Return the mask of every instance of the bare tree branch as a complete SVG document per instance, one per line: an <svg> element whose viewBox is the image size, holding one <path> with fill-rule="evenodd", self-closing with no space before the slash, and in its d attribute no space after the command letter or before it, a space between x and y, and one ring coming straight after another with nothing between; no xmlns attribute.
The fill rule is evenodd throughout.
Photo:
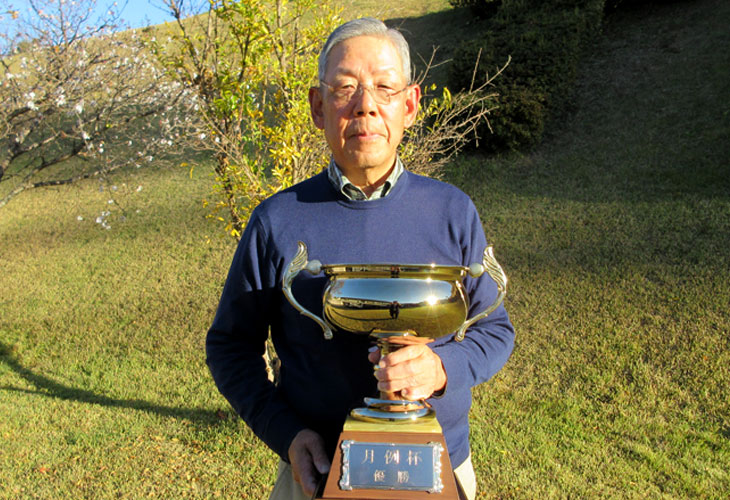
<svg viewBox="0 0 730 500"><path fill-rule="evenodd" d="M95 0L78 0L74 2L60 2L56 0L31 0L31 16L16 20L21 29L15 54L0 59L0 194L4 205L25 190L52 185L62 185L135 164L140 165L144 160L172 147L178 141L179 131L187 128L185 118L194 101L182 86L165 78L165 71L148 51L147 43L137 31L113 32L119 17L112 5L94 26L90 17Z"/></svg>

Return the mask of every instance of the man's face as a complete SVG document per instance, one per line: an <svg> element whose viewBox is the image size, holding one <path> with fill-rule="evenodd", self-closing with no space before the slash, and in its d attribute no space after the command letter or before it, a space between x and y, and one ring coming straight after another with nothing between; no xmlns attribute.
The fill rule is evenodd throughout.
<svg viewBox="0 0 730 500"><path fill-rule="evenodd" d="M330 52L324 80L330 87L323 85L310 91L310 102L312 115L315 125L323 131L336 162L346 176L356 184L366 178L371 182L387 175L395 161L397 148L402 138L404 129L412 125L416 117L421 90L416 84L392 96L388 104L377 103L371 91L357 92L348 103L335 98L332 89L351 85L372 88L390 88L394 92L404 89L408 83L403 75L401 59L392 43L384 37L361 36L348 39L334 46Z"/></svg>

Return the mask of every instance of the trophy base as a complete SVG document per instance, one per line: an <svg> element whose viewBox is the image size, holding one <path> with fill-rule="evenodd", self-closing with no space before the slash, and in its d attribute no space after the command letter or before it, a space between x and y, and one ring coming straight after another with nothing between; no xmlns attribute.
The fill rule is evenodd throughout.
<svg viewBox="0 0 730 500"><path fill-rule="evenodd" d="M426 418L435 418L435 414L433 410L424 403L419 401L395 400L372 398L365 398L365 403L369 406L362 408L356 408L351 411L350 416L361 421L376 423L381 423L388 422L394 424L412 424L418 420Z"/></svg>
<svg viewBox="0 0 730 500"><path fill-rule="evenodd" d="M442 431L435 416L419 419L410 424L395 426L388 422L370 422L348 417L339 439L328 478L320 500L458 500L458 491Z"/></svg>
<svg viewBox="0 0 730 500"><path fill-rule="evenodd" d="M359 408L351 411L351 417L361 421L376 423L388 422L395 424L410 424L418 420L434 415L433 410L426 408L409 411L402 411L396 412L386 411L370 408Z"/></svg>

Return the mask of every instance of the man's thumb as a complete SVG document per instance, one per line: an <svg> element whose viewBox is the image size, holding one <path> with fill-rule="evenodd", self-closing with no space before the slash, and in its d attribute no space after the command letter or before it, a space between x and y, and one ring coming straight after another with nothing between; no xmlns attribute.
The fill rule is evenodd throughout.
<svg viewBox="0 0 730 500"><path fill-rule="evenodd" d="M310 446L309 450L314 464L318 472L323 475L328 473L330 469L330 463L326 453L323 446L318 441L315 446Z"/></svg>

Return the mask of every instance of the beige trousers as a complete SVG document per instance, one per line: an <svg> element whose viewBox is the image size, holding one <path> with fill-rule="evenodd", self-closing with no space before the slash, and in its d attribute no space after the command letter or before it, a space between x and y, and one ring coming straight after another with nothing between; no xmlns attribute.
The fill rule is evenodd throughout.
<svg viewBox="0 0 730 500"><path fill-rule="evenodd" d="M269 500L311 500L311 496L305 495L300 485L293 478L290 465L280 459L278 470L278 474L277 479ZM459 491L460 500L474 500L476 497L476 479L470 455L465 461L454 470L454 473Z"/></svg>

